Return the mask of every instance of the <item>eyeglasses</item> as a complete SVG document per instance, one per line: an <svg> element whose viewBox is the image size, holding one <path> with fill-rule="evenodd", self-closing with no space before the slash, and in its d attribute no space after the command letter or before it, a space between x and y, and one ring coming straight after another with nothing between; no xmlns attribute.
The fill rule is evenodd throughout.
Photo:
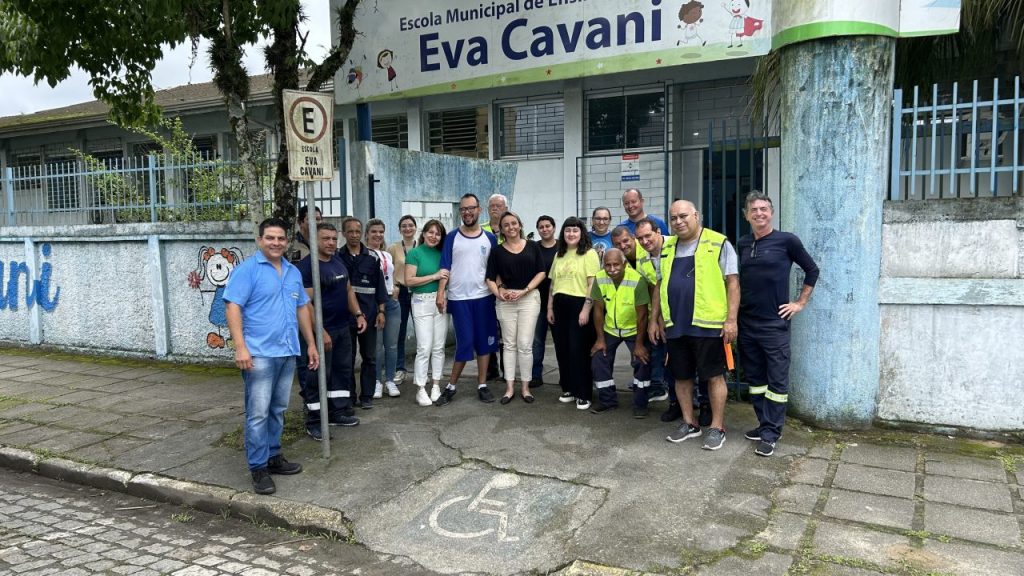
<svg viewBox="0 0 1024 576"><path fill-rule="evenodd" d="M608 221L612 219L609 217L593 217L592 219L595 221Z"/></svg>
<svg viewBox="0 0 1024 576"><path fill-rule="evenodd" d="M460 207L459 210L460 213L469 213L479 209L479 206L472 206L470 207Z"/></svg>
<svg viewBox="0 0 1024 576"><path fill-rule="evenodd" d="M750 253L750 258L755 259L757 258L757 242L755 239L752 243L752 245Z"/></svg>

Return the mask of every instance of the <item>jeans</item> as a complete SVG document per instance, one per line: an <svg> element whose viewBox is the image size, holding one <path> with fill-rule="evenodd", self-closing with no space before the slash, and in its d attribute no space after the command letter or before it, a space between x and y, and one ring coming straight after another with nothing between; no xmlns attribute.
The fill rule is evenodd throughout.
<svg viewBox="0 0 1024 576"><path fill-rule="evenodd" d="M547 321L546 312L547 300L542 297L541 309L536 322L532 347L533 360L532 379L540 381L543 375L543 365L546 349L546 342L547 336L550 326Z"/></svg>
<svg viewBox="0 0 1024 576"><path fill-rule="evenodd" d="M244 385L245 417L244 437L247 461L250 470L265 468L269 459L280 453L280 443L284 422L284 413L288 406L291 386L295 373L295 356L273 358L259 357L252 357L253 369L241 371Z"/></svg>
<svg viewBox="0 0 1024 576"><path fill-rule="evenodd" d="M411 310L412 293L406 286L400 286L398 300L401 308L400 313L401 317L400 326L398 334L398 342L396 370L406 371L406 351L407 331Z"/></svg>
<svg viewBox="0 0 1024 576"><path fill-rule="evenodd" d="M448 316L439 312L436 305L436 292L434 293L414 294L412 298L411 307L416 339L416 349L414 381L417 386L426 386L429 367L432 381L438 381L442 380L445 357L445 348L448 325Z"/></svg>
<svg viewBox="0 0 1024 576"><path fill-rule="evenodd" d="M401 307L398 300L389 298L385 306L385 325L378 335L376 346L377 381L384 383L394 381L395 374L398 357L398 351Z"/></svg>
<svg viewBox="0 0 1024 576"><path fill-rule="evenodd" d="M515 302L497 301L496 311L502 333L504 370L504 375L507 382L514 381L517 367L521 381L528 382L531 378L534 359L532 349L537 316L541 307L539 294L534 290Z"/></svg>

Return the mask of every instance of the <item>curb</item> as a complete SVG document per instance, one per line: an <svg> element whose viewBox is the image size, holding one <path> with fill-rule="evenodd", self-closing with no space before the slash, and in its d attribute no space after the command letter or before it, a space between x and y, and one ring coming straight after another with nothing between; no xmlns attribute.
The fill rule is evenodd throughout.
<svg viewBox="0 0 1024 576"><path fill-rule="evenodd" d="M77 462L57 457L42 457L32 451L0 445L0 467L20 472L27 472L55 480L72 483L109 491L119 492L144 499L188 507L212 514L226 513L248 520L258 519L271 525L299 531L332 534L345 539L350 538L352 533L348 521L340 511L299 502L262 496L229 488L176 479L149 473L138 473Z"/></svg>

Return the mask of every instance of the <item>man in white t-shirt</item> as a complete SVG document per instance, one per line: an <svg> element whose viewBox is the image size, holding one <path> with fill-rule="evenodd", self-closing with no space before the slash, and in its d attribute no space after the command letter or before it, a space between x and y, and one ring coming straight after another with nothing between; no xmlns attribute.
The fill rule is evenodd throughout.
<svg viewBox="0 0 1024 576"><path fill-rule="evenodd" d="M490 251L498 245L494 235L479 226L480 206L478 198L474 194L468 193L462 196L459 208L462 225L448 234L443 244L440 268L449 271L449 277L440 279L437 301L438 310L451 313L456 337L456 351L450 382L435 403L438 407L448 404L456 392L455 386L467 362L475 356L478 369L478 397L482 402L491 403L495 398L486 385L489 356L497 348L497 323L494 298L486 284L486 267Z"/></svg>

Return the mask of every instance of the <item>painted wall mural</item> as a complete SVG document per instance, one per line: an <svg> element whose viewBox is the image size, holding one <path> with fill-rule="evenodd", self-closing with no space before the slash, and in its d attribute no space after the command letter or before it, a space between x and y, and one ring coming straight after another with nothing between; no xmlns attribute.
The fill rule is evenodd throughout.
<svg viewBox="0 0 1024 576"><path fill-rule="evenodd" d="M199 291L205 307L209 298L209 321L215 328L206 335L207 347L215 349L231 346L229 333L227 329L226 308L224 298L224 292L231 273L244 259L241 250L236 247L218 249L208 246L202 246L198 252L198 267L188 274L188 287Z"/></svg>
<svg viewBox="0 0 1024 576"><path fill-rule="evenodd" d="M60 293L60 286L55 286L51 296L51 283L53 268L50 262L44 261L41 266L41 272L39 278L33 280L28 263L11 260L5 269L3 262L0 262L0 310L19 310L19 299L20 279L24 277L24 305L30 309L37 304L44 312L53 312L59 303ZM48 260L52 254L52 246L48 243L43 243L40 250L43 259Z"/></svg>

